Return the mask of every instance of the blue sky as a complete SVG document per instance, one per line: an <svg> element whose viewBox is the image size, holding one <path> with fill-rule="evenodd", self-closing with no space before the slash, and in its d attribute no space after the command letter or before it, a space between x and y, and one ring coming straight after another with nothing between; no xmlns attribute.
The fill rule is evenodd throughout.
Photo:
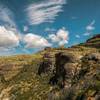
<svg viewBox="0 0 100 100"><path fill-rule="evenodd" d="M64 46L67 47L86 41L89 38L95 34L98 34L100 31L100 27L99 29L100 23L100 19L99 21L100 15L100 0L0 0L0 55L4 55L21 54L28 54L36 52L42 49L47 46L58 47L62 45L66 45Z"/></svg>

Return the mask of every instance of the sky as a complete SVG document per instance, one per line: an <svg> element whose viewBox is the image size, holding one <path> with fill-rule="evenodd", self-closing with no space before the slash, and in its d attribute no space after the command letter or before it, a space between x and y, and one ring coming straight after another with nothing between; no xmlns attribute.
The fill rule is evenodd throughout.
<svg viewBox="0 0 100 100"><path fill-rule="evenodd" d="M96 34L99 34L100 30L99 25L100 27L100 0L0 0L0 56L7 55L25 54L29 54L37 52L42 49L46 47L58 47L64 45L65 47L69 47L86 41L87 39Z"/></svg>

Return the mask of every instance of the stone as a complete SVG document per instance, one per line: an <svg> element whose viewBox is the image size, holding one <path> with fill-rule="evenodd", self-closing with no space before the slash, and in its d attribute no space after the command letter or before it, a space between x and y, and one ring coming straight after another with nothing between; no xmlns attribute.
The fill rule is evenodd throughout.
<svg viewBox="0 0 100 100"><path fill-rule="evenodd" d="M67 83L68 86L71 86L71 80L73 79L75 72L77 64L76 64L78 60L77 57L76 58L73 54L64 52L59 52L61 53L57 53L55 56L56 61L55 62L56 71L55 75L53 79L55 78L55 81L61 79L62 80L61 83L64 87Z"/></svg>
<svg viewBox="0 0 100 100"><path fill-rule="evenodd" d="M98 94L95 96L95 100L100 100L100 94Z"/></svg>
<svg viewBox="0 0 100 100"><path fill-rule="evenodd" d="M85 55L82 59L82 60L86 60L90 61L90 60L98 62L96 61L100 61L100 53L92 53Z"/></svg>
<svg viewBox="0 0 100 100"><path fill-rule="evenodd" d="M48 60L46 61L41 62L38 70L38 74L41 75L43 73L47 73L51 71L52 70L51 66L52 68L52 62Z"/></svg>

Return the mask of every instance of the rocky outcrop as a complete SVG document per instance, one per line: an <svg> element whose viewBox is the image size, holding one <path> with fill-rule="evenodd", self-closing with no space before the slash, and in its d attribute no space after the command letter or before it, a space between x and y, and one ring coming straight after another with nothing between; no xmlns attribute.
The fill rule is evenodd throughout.
<svg viewBox="0 0 100 100"><path fill-rule="evenodd" d="M43 73L47 73L51 71L52 62L50 60L46 60L41 62L38 70L38 74L41 75Z"/></svg>
<svg viewBox="0 0 100 100"><path fill-rule="evenodd" d="M58 85L59 83L62 87L66 87L64 86L68 87L71 86L72 82L72 80L74 76L76 73L77 68L76 67L78 63L79 59L73 55L74 54L63 52L59 52L61 53L57 53L55 56L56 61L55 62L55 69L56 69L54 77L52 78L51 79L53 79L53 80L51 80L50 80L51 84L52 82L53 81L54 84L54 81L54 78L56 83L58 79Z"/></svg>
<svg viewBox="0 0 100 100"><path fill-rule="evenodd" d="M64 98L60 100L99 100L100 98L100 67L100 53L90 53L85 55L80 59L73 55L74 54L64 52L60 52L55 55L56 62L55 60L55 68L56 66L55 74L50 80L50 82L51 84L60 86L62 88L62 92L61 96L63 97L64 95Z"/></svg>
<svg viewBox="0 0 100 100"><path fill-rule="evenodd" d="M86 55L81 59L84 61L88 61L86 60L90 61L93 61L100 62L100 53L91 53Z"/></svg>
<svg viewBox="0 0 100 100"><path fill-rule="evenodd" d="M46 73L49 74L47 73L52 72L54 67L53 64L52 58L50 54L48 53L46 53L44 54L42 59L43 59L39 66L38 73L40 76L42 73Z"/></svg>

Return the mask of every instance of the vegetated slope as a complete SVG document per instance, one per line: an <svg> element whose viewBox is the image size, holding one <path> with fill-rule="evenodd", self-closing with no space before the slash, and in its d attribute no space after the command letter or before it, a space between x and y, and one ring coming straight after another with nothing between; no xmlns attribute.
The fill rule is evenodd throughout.
<svg viewBox="0 0 100 100"><path fill-rule="evenodd" d="M1 57L0 60L0 100L50 100L48 99L55 100L89 100L90 97L90 100L99 100L100 91L100 60L99 62L100 54L100 35L96 35L96 36L86 41L86 43L81 44L74 46L70 48L48 48L36 54L30 55L21 55L9 57Z"/></svg>
<svg viewBox="0 0 100 100"><path fill-rule="evenodd" d="M37 73L39 64L41 60L41 55L39 54L37 54L32 56L30 55L15 56L13 57L1 58L2 60L2 64L4 64L3 67L1 65L1 72L0 79L1 77L0 88L0 100L6 100L7 97L8 99L9 100L37 100L41 97L42 99L46 98L46 94L48 93L50 86L48 84L48 78L49 77L45 76L43 78L38 76Z"/></svg>

